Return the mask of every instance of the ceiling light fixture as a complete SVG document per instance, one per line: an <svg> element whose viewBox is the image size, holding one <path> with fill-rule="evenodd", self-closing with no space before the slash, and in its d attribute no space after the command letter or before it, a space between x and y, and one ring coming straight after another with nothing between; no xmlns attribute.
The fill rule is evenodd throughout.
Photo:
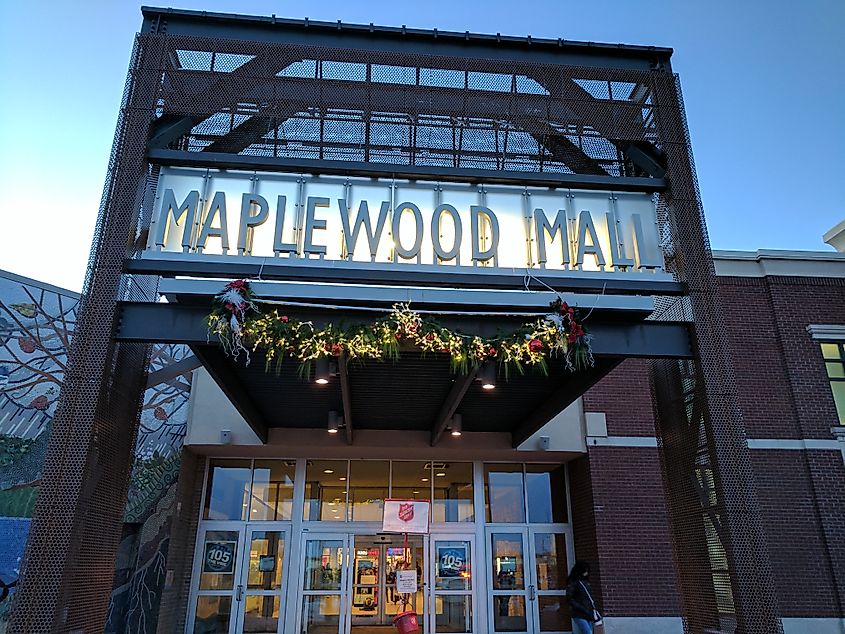
<svg viewBox="0 0 845 634"><path fill-rule="evenodd" d="M327 430L329 434L334 434L338 433L339 428L343 425L343 417L339 415L336 411L328 411L328 417Z"/></svg>
<svg viewBox="0 0 845 634"><path fill-rule="evenodd" d="M450 422L449 427L451 435L457 437L462 435L462 414L454 414Z"/></svg>
<svg viewBox="0 0 845 634"><path fill-rule="evenodd" d="M490 361L486 361L480 368L478 372L478 377L481 382L482 388L486 390L491 390L496 388L496 374L497 369L494 363Z"/></svg>
<svg viewBox="0 0 845 634"><path fill-rule="evenodd" d="M317 384L324 385L329 382L330 374L330 366L328 357L322 356L315 361L315 381Z"/></svg>

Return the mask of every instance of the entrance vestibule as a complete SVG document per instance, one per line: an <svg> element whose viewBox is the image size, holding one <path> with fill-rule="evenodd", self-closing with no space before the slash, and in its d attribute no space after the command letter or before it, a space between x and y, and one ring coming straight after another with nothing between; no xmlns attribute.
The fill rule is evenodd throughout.
<svg viewBox="0 0 845 634"><path fill-rule="evenodd" d="M417 613L421 634L541 634L570 631L564 596L566 575L574 553L564 464L459 463L361 460L282 460L211 459L203 498L205 502L198 532L187 632L210 634L389 634L394 616L407 609ZM380 532L384 500L395 497L433 500L430 534L407 536ZM400 593L395 585L400 569L414 572L416 591Z"/></svg>

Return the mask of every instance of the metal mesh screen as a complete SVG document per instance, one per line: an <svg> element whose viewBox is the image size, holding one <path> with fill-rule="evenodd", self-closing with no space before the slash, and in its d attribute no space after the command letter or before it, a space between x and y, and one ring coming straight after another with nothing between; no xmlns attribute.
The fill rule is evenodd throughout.
<svg viewBox="0 0 845 634"><path fill-rule="evenodd" d="M145 383L149 351L146 345L114 343L117 302L122 299L147 300L155 295L156 280L121 275L129 241L134 234L148 169L143 156L156 89L142 69L162 50L155 41L137 41L125 89L75 331L68 359L68 369L52 427L39 498L34 513L15 607L8 631L16 633L82 631L103 631L114 568L114 558L121 531L131 459Z"/></svg>
<svg viewBox="0 0 845 634"><path fill-rule="evenodd" d="M264 43L154 34L138 36L122 106L64 391L56 416L11 632L102 630L105 616L148 355L147 346L116 344L112 338L119 300L154 301L157 280L123 275L123 260L145 242L157 170L145 158L147 147L219 154L380 164L494 170L518 180L520 173L578 174L617 177L661 175L665 167L671 188L657 199L668 269L689 286L689 299L660 302L661 318L695 316L695 342L699 358L695 364L657 363L654 367L654 389L687 631L700 632L725 625L719 617L734 614L737 632L779 632L756 496L725 336L721 331L718 293L694 172L677 78L656 67L653 71L567 66L521 61Z"/></svg>
<svg viewBox="0 0 845 634"><path fill-rule="evenodd" d="M455 168L623 176L641 175L643 171L627 158L630 146L649 142L660 147L655 130L654 82L672 77L641 71L615 72L613 76L596 69L478 59L291 45L272 45L171 36L159 94L160 129L173 124L179 138L166 137L170 148L197 152L218 152L282 158L316 159Z"/></svg>

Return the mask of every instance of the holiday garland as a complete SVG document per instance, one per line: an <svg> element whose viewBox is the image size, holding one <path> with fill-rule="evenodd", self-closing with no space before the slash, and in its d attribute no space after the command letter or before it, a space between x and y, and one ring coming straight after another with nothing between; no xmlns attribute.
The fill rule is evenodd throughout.
<svg viewBox="0 0 845 634"><path fill-rule="evenodd" d="M497 362L506 378L513 371L523 374L527 366L533 366L548 375L548 358L561 357L569 371L582 370L593 365L590 341L576 310L559 298L550 304L551 313L509 333L490 338L464 334L444 327L434 319L414 311L406 304L395 304L391 312L369 324L360 324L344 328L330 323L319 329L311 322L294 319L278 311L262 312L248 282L244 280L234 280L214 299L212 312L208 319L209 338L215 334L227 355L234 357L245 354L249 363L249 351L261 348L266 351L267 368L279 371L286 356L298 360L303 375L310 376L312 364L321 357L339 357L343 354L349 360L398 360L402 349L412 348L423 352L450 354L452 373L465 374L487 362Z"/></svg>

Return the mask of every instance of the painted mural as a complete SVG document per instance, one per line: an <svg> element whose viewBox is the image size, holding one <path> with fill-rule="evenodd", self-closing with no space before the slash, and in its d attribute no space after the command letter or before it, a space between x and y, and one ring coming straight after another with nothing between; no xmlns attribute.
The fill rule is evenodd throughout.
<svg viewBox="0 0 845 634"><path fill-rule="evenodd" d="M4 633L14 602L14 591L39 485L51 424L67 366L67 351L74 332L79 294L0 271L0 634ZM154 632L160 597L163 588L172 509L187 418L187 403L191 385L191 372L199 365L187 347L179 345L157 345L153 349L125 514L123 536L115 572L115 584L109 609L108 634Z"/></svg>

